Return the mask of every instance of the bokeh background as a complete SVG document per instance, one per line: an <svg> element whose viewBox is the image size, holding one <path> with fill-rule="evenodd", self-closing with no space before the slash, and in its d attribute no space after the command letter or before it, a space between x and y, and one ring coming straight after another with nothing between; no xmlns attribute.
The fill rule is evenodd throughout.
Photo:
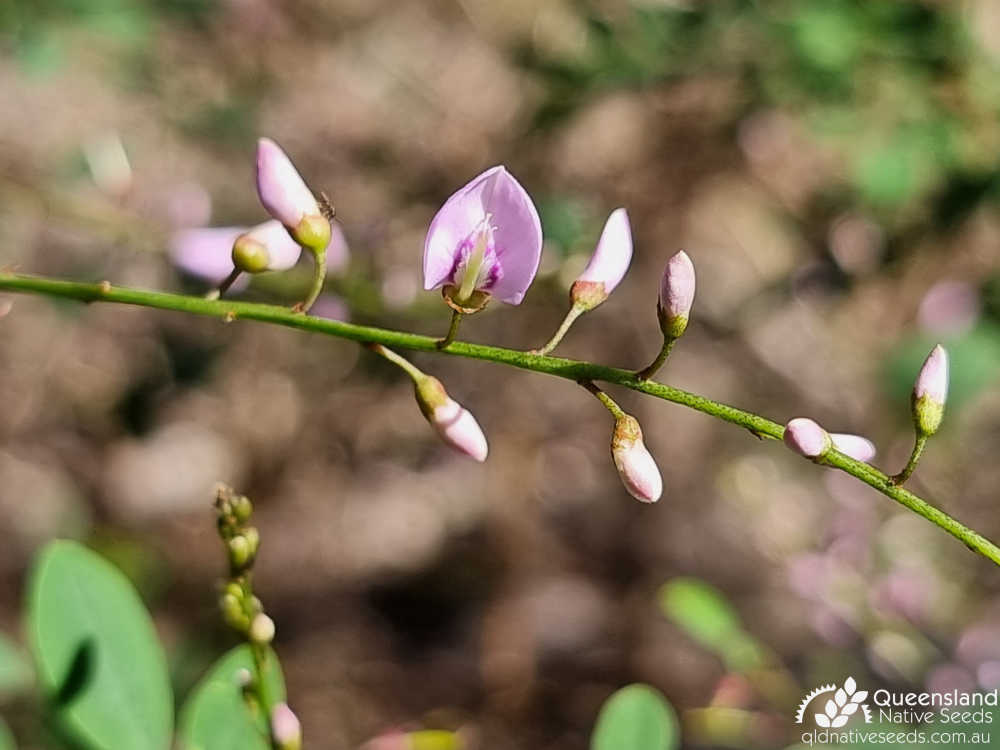
<svg viewBox="0 0 1000 750"><path fill-rule="evenodd" d="M403 0L12 0L0 8L0 264L27 272L201 293L206 287L173 267L166 249L178 229L263 221L252 180L255 137L273 136L336 206L350 260L331 277L321 314L436 335L448 322L438 294L421 291L420 260L426 224L449 193L488 166L504 162L538 201L546 238L541 274L521 307L494 306L464 323L462 337L523 349L541 345L563 316L567 292L613 207L629 208L637 245L632 270L607 304L577 323L559 353L633 368L647 363L660 345L654 298L664 260L683 247L696 262L699 286L692 325L662 375L667 382L783 420L802 414L877 442L880 466L898 471L910 449L908 388L935 340L952 352L952 394L946 419L912 485L985 535L1000 539L1000 158L1000 2L743 2ZM275 619L292 701L315 748L354 748L391 729L462 728L470 748L559 750L584 748L599 705L615 688L638 679L658 687L681 713L687 747L776 748L793 743L795 706L806 689L853 674L861 685L902 690L1000 687L1000 573L949 536L848 476L817 468L743 431L670 403L614 392L641 422L667 485L659 505L643 507L623 491L609 458L610 415L585 391L546 376L424 354L413 357L477 415L492 444L484 466L448 452L420 417L405 375L346 342L248 323L227 324L154 311L0 296L0 630L18 635L25 573L33 550L55 535L82 538L120 565L139 587L167 644L179 695L232 640L217 618L214 587L224 568L210 513L213 483L224 480L253 497L263 541L257 588ZM242 297L293 303L310 274L307 258L294 272L258 279ZM44 746L34 704L21 698L0 706L26 748Z"/></svg>

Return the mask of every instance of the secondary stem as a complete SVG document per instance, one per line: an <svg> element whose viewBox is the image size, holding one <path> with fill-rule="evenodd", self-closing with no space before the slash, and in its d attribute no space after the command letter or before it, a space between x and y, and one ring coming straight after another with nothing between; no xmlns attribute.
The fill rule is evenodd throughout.
<svg viewBox="0 0 1000 750"><path fill-rule="evenodd" d="M677 340L676 337L668 336L664 338L664 342L660 352L651 364L637 373L637 377L641 380L647 380L653 376L662 366L671 352L673 347Z"/></svg>
<svg viewBox="0 0 1000 750"><path fill-rule="evenodd" d="M917 433L912 451L908 461L903 470L891 478L894 484L901 485L907 481L914 471L920 459L927 440L927 436Z"/></svg>
<svg viewBox="0 0 1000 750"><path fill-rule="evenodd" d="M452 344L456 338L463 314L457 310L453 310L449 329L445 337L436 342L436 348L443 350Z"/></svg>
<svg viewBox="0 0 1000 750"><path fill-rule="evenodd" d="M317 252L313 250L313 257L315 265L313 281L307 296L301 307L302 312L308 312L311 308L322 291L325 281L327 269L326 260L326 249Z"/></svg>
<svg viewBox="0 0 1000 750"><path fill-rule="evenodd" d="M141 306L213 317L228 321L240 318L259 321L323 334L364 343L374 343L418 351L424 351L489 361L564 378L577 382L588 380L617 384L635 391L686 406L747 429L757 435L781 439L784 427L772 420L705 397L650 380L640 380L633 371L558 357L544 356L498 347L455 341L442 351L433 337L359 325L298 314L284 307L227 300L216 300L113 286L106 283L82 283L0 272L0 290L39 294L88 302L103 301ZM971 549L1000 565L1000 547L911 492L893 483L891 478L873 466L853 459L832 449L825 457L827 464L851 475L932 522L962 541Z"/></svg>
<svg viewBox="0 0 1000 750"><path fill-rule="evenodd" d="M626 415L619 405L607 394L590 381L584 381L579 384L593 394L608 410L617 420L624 418Z"/></svg>
<svg viewBox="0 0 1000 750"><path fill-rule="evenodd" d="M532 354L545 355L550 353L560 342L578 317L586 311L584 307L575 303L570 308L561 324L550 340L541 348L533 351Z"/></svg>

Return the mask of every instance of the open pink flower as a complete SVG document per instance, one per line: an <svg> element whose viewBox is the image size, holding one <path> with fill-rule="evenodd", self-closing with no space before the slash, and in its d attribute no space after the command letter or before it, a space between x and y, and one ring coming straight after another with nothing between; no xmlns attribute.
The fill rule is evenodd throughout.
<svg viewBox="0 0 1000 750"><path fill-rule="evenodd" d="M451 196L432 220L425 242L423 270L426 289L434 289L447 284L454 285L466 298L474 291L486 292L509 304L519 304L535 276L540 260L542 241L541 222L530 196L503 166L496 166L479 175Z"/></svg>

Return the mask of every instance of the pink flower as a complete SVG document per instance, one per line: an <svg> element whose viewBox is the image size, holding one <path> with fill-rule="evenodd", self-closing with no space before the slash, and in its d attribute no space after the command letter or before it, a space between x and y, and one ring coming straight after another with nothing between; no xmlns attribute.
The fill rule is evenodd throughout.
<svg viewBox="0 0 1000 750"><path fill-rule="evenodd" d="M444 442L456 450L469 456L479 462L484 462L488 454L488 446L486 438L474 416L457 402L448 397L445 402L432 410L428 416L428 420L442 438Z"/></svg>
<svg viewBox="0 0 1000 750"><path fill-rule="evenodd" d="M301 747L302 739L302 731L300 722L298 718L285 702L275 704L271 714L271 729L276 745L284 750L297 750Z"/></svg>
<svg viewBox="0 0 1000 750"><path fill-rule="evenodd" d="M236 239L232 251L234 261L237 257L240 244L252 245L263 249L262 263L256 268L244 267L240 268L254 273L268 270L273 271L287 270L295 266L301 253L301 248L291 237L283 225L275 219L255 226Z"/></svg>
<svg viewBox="0 0 1000 750"><path fill-rule="evenodd" d="M632 235L627 213L624 208L619 208L612 212L607 220L593 255L584 271L577 279L570 290L573 303L583 305L589 310L601 304L621 281L629 267L633 251Z"/></svg>
<svg viewBox="0 0 1000 750"><path fill-rule="evenodd" d="M943 406L946 402L949 383L949 362L946 350L939 344L934 347L926 359L917 377L914 388L914 397L918 399L926 397Z"/></svg>
<svg viewBox="0 0 1000 750"><path fill-rule="evenodd" d="M174 265L186 273L215 284L219 283L229 276L234 269L232 258L232 250L234 242L240 235L247 231L245 227L215 227L180 230L171 236L168 247L168 253Z"/></svg>
<svg viewBox="0 0 1000 750"><path fill-rule="evenodd" d="M830 449L832 442L830 435L816 422L807 418L795 418L788 422L784 431L783 440L788 447L797 453L808 458L819 458Z"/></svg>
<svg viewBox="0 0 1000 750"><path fill-rule="evenodd" d="M830 436L834 447L839 451L858 461L867 462L874 458L876 454L876 447L871 441L863 437L853 434L831 433Z"/></svg>
<svg viewBox="0 0 1000 750"><path fill-rule="evenodd" d="M460 291L458 301L466 300L476 291L488 293L509 304L519 304L537 272L542 246L542 230L536 208L525 190L502 165L485 171L451 196L433 218L426 238L423 264L425 289L434 289L450 283Z"/></svg>
<svg viewBox="0 0 1000 750"><path fill-rule="evenodd" d="M947 351L939 344L930 352L921 369L915 382L912 398L912 413L916 430L925 437L936 433L942 422L949 383L949 365Z"/></svg>
<svg viewBox="0 0 1000 750"><path fill-rule="evenodd" d="M286 154L274 141L267 138L258 139L256 183L261 203L272 217L291 229L296 229L306 216L316 216L322 214L314 196Z"/></svg>
<svg viewBox="0 0 1000 750"><path fill-rule="evenodd" d="M651 503L658 501L662 494L662 478L655 461L644 444L640 425L634 417L626 414L617 419L612 441L612 454L614 462L624 486L631 495L642 502Z"/></svg>
<svg viewBox="0 0 1000 750"><path fill-rule="evenodd" d="M695 293L696 285L695 269L688 255L684 251L680 251L669 259L661 280L658 302L658 313L663 333L675 338L681 335L686 328Z"/></svg>

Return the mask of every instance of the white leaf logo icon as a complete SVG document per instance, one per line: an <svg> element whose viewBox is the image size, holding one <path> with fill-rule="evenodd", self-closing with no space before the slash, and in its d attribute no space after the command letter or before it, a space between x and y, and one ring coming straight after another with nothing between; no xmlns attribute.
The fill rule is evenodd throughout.
<svg viewBox="0 0 1000 750"><path fill-rule="evenodd" d="M818 726L825 728L830 728L830 720L826 715L822 714L815 714L815 720Z"/></svg>
<svg viewBox="0 0 1000 750"><path fill-rule="evenodd" d="M852 702L856 703L860 703L864 702L868 695L868 691L858 691L851 698Z"/></svg>
<svg viewBox="0 0 1000 750"><path fill-rule="evenodd" d="M856 683L853 677L848 677L845 681L843 690L846 694L850 696L854 694L856 689Z"/></svg>
<svg viewBox="0 0 1000 750"><path fill-rule="evenodd" d="M834 699L837 705L838 706L843 707L847 701L847 695L843 689L837 689Z"/></svg>
<svg viewBox="0 0 1000 750"><path fill-rule="evenodd" d="M858 708L858 703L849 703L841 708L841 715L846 716L850 716L857 712Z"/></svg>
<svg viewBox="0 0 1000 750"><path fill-rule="evenodd" d="M838 712L838 707L833 700L828 700L825 706L825 711L826 715L832 719L837 716Z"/></svg>
<svg viewBox="0 0 1000 750"><path fill-rule="evenodd" d="M831 724L831 728L839 728L844 726L848 722L849 717L845 715L841 715L833 720Z"/></svg>

